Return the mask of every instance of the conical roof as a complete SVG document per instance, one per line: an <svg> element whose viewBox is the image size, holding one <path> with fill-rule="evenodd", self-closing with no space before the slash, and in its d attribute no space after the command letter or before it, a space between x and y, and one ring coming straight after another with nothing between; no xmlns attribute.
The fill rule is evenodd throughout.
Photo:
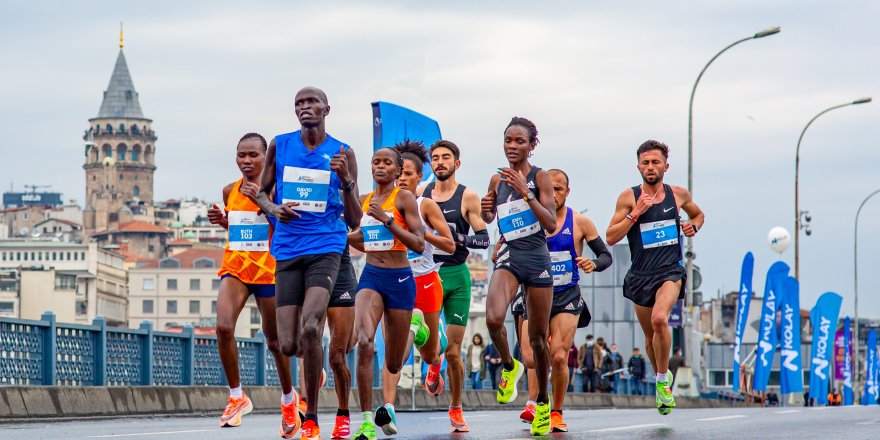
<svg viewBox="0 0 880 440"><path fill-rule="evenodd" d="M135 89L126 61L123 51L120 49L118 57L100 108L97 118L144 118L138 99L138 95Z"/></svg>

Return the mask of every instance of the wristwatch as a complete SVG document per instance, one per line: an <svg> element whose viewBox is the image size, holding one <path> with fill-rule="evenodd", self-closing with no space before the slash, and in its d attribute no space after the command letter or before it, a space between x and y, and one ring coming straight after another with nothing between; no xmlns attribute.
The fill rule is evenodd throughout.
<svg viewBox="0 0 880 440"><path fill-rule="evenodd" d="M351 181L347 184L343 185L342 188L345 192L350 192L354 187L356 183L353 179L352 181Z"/></svg>
<svg viewBox="0 0 880 440"><path fill-rule="evenodd" d="M523 197L526 202L527 200L527 202L535 199L535 195L533 192L529 191L526 195L526 196Z"/></svg>
<svg viewBox="0 0 880 440"><path fill-rule="evenodd" d="M390 229L390 228L394 221L394 219L393 217L389 217L389 218L386 222L382 222L385 227Z"/></svg>
<svg viewBox="0 0 880 440"><path fill-rule="evenodd" d="M637 218L630 214L626 214L626 218L632 222L634 223L637 222Z"/></svg>

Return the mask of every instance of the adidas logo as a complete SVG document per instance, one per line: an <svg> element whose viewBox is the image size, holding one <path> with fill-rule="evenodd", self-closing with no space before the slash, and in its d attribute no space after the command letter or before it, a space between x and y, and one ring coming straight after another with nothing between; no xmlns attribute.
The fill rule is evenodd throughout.
<svg viewBox="0 0 880 440"><path fill-rule="evenodd" d="M535 187L535 185L533 181L529 181L528 183L527 181L527 187L531 189L534 189Z"/></svg>
<svg viewBox="0 0 880 440"><path fill-rule="evenodd" d="M538 278L541 279L550 278L550 275L548 271L546 270L540 274Z"/></svg>
<svg viewBox="0 0 880 440"><path fill-rule="evenodd" d="M574 307L573 303L569 303L565 308L565 310L575 310L575 305Z"/></svg>
<svg viewBox="0 0 880 440"><path fill-rule="evenodd" d="M340 299L345 300L351 300L352 298L350 294L347 291L340 295Z"/></svg>
<svg viewBox="0 0 880 440"><path fill-rule="evenodd" d="M566 235L570 235L572 234L570 228L565 228L562 232L562 234Z"/></svg>

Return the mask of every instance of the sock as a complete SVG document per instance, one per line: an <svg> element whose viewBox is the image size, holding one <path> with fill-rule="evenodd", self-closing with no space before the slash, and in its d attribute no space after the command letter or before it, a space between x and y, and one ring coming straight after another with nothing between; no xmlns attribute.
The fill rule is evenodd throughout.
<svg viewBox="0 0 880 440"><path fill-rule="evenodd" d="M300 398L301 402L306 403L307 403L306 397L303 395L301 395Z"/></svg>
<svg viewBox="0 0 880 440"><path fill-rule="evenodd" d="M502 363L503 368L507 371L513 371L515 367L515 366L514 362L510 362L509 364L505 363Z"/></svg>
<svg viewBox="0 0 880 440"><path fill-rule="evenodd" d="M294 393L292 389L291 392L286 394L282 393L281 400L283 405L290 405L294 400Z"/></svg>
<svg viewBox="0 0 880 440"><path fill-rule="evenodd" d="M528 400L527 403L527 405L531 404L532 405L536 405L536 402L532 400Z"/></svg>
<svg viewBox="0 0 880 440"><path fill-rule="evenodd" d="M304 422L310 420L311 420L316 424L318 424L318 418L317 414L306 414Z"/></svg>
<svg viewBox="0 0 880 440"><path fill-rule="evenodd" d="M230 388L230 397L235 398L237 399L242 397L243 396L243 392L241 386L239 386L235 388Z"/></svg>
<svg viewBox="0 0 880 440"><path fill-rule="evenodd" d="M659 382L668 382L668 373L657 373L656 377L656 381Z"/></svg>
<svg viewBox="0 0 880 440"><path fill-rule="evenodd" d="M394 405L391 403L387 403L383 406L392 410L393 413L394 409Z"/></svg>
<svg viewBox="0 0 880 440"><path fill-rule="evenodd" d="M350 414L348 409L338 409L336 415L339 416L346 417L350 417Z"/></svg>
<svg viewBox="0 0 880 440"><path fill-rule="evenodd" d="M460 410L463 408L460 406L449 406L449 410Z"/></svg>
<svg viewBox="0 0 880 440"><path fill-rule="evenodd" d="M555 409L551 410L551 414L552 413L554 412L560 414L561 416L563 412L562 410L558 410Z"/></svg>
<svg viewBox="0 0 880 440"><path fill-rule="evenodd" d="M362 414L362 419L364 424L373 424L373 415L372 411L363 411Z"/></svg>

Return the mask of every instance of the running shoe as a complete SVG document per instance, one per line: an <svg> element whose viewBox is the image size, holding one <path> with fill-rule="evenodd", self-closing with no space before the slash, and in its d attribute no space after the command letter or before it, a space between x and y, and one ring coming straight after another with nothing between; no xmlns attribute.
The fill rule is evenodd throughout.
<svg viewBox="0 0 880 440"><path fill-rule="evenodd" d="M389 404L385 404L384 406L380 406L375 412L374 419L375 425L381 428L384 433L389 436L394 435L398 433L396 422L396 418L393 405Z"/></svg>
<svg viewBox="0 0 880 440"><path fill-rule="evenodd" d="M320 429L317 423L313 420L307 420L302 426L302 431L301 440L321 440Z"/></svg>
<svg viewBox="0 0 880 440"><path fill-rule="evenodd" d="M461 406L456 408L449 408L448 412L450 421L452 428L452 433L462 433L469 432L469 426L465 420L463 414Z"/></svg>
<svg viewBox="0 0 880 440"><path fill-rule="evenodd" d="M674 398L672 394L671 385L673 381L672 373L668 373L666 382L656 382L656 403L658 411L661 415L668 415L676 405Z"/></svg>
<svg viewBox="0 0 880 440"><path fill-rule="evenodd" d="M410 330L414 333L414 345L418 348L420 348L426 344L430 335L430 330L424 321L424 316L421 310L415 308L412 313Z"/></svg>
<svg viewBox="0 0 880 440"><path fill-rule="evenodd" d="M438 329L438 330L440 334L440 348L439 353L441 354L445 353L448 343L448 339L445 333L442 329Z"/></svg>
<svg viewBox="0 0 880 440"><path fill-rule="evenodd" d="M253 405L250 399L243 393L241 398L237 398L229 397L227 406L225 408L220 420L220 427L238 427L241 423L241 418L253 410Z"/></svg>
<svg viewBox="0 0 880 440"><path fill-rule="evenodd" d="M545 436L550 432L551 428L550 406L549 403L536 404L535 415L531 425L531 434L534 436Z"/></svg>
<svg viewBox="0 0 880 440"><path fill-rule="evenodd" d="M440 395L444 388L444 380L440 372L443 356L442 354L428 369L424 386L429 395L436 397Z"/></svg>
<svg viewBox="0 0 880 440"><path fill-rule="evenodd" d="M376 428L372 421L365 419L362 423L358 431L355 436L355 440L376 440Z"/></svg>
<svg viewBox="0 0 880 440"><path fill-rule="evenodd" d="M331 439L334 440L346 440L350 439L351 435L350 428L350 416L336 416L334 427Z"/></svg>
<svg viewBox="0 0 880 440"><path fill-rule="evenodd" d="M551 423L551 427L553 432L568 432L568 428L563 418L563 414L559 411L551 411L550 417Z"/></svg>
<svg viewBox="0 0 880 440"><path fill-rule="evenodd" d="M501 379L499 383L496 397L498 403L503 404L509 403L515 400L517 396L517 385L525 370L524 366L520 362L513 358L514 369L510 371L502 368Z"/></svg>
<svg viewBox="0 0 880 440"><path fill-rule="evenodd" d="M282 438L289 439L295 436L301 427L301 425L303 418L297 410L300 403L300 397L294 388L293 393L293 400L290 404L286 405L282 402L281 406L282 418L280 428L280 434Z"/></svg>
<svg viewBox="0 0 880 440"><path fill-rule="evenodd" d="M307 412L307 403L304 399L300 399L298 406L299 415L301 420L305 420L305 416ZM327 378L326 370L322 369L322 373L319 388L323 388L326 382Z"/></svg>
<svg viewBox="0 0 880 440"><path fill-rule="evenodd" d="M527 423L531 424L533 422L535 414L535 401L528 401L520 415L520 418L523 423Z"/></svg>

